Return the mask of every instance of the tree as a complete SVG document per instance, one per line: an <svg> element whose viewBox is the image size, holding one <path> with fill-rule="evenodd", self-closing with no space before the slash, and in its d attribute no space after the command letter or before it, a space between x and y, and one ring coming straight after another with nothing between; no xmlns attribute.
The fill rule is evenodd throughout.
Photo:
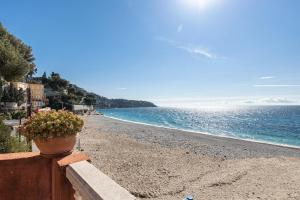
<svg viewBox="0 0 300 200"><path fill-rule="evenodd" d="M2 86L5 81L15 81L20 80L27 76L28 77L33 75L36 71L36 67L34 63L34 59L31 47L23 43L22 41L11 34L3 27L0 22L0 98L2 94Z"/></svg>
<svg viewBox="0 0 300 200"><path fill-rule="evenodd" d="M66 89L69 84L70 83L66 80L61 78L59 74L57 73L52 72L50 78L48 79L48 83L49 87L53 89L53 90L62 91Z"/></svg>
<svg viewBox="0 0 300 200"><path fill-rule="evenodd" d="M96 100L95 96L91 94L87 94L84 98L84 104L88 105L92 105L96 104Z"/></svg>
<svg viewBox="0 0 300 200"><path fill-rule="evenodd" d="M9 127L5 126L1 119L0 122L0 153L5 153L20 152L29 151L30 149L29 145L26 144L26 142L19 142L17 138L10 135L11 130L10 129Z"/></svg>
<svg viewBox="0 0 300 200"><path fill-rule="evenodd" d="M10 142L11 139L9 127L5 126L3 122L2 123L2 119L0 122L0 153L5 153L10 152L11 147Z"/></svg>
<svg viewBox="0 0 300 200"><path fill-rule="evenodd" d="M28 75L32 75L36 72L36 67L34 63L34 59L31 47L23 43L22 41L11 34L3 27L0 22L0 75L5 81L19 80L23 78Z"/></svg>
<svg viewBox="0 0 300 200"><path fill-rule="evenodd" d="M23 103L25 103L25 92L22 88L18 89L17 89L11 85L8 87L7 87L4 89L1 101L4 102L16 102L18 105L19 106Z"/></svg>
<svg viewBox="0 0 300 200"><path fill-rule="evenodd" d="M47 75L46 72L44 72L41 78L42 84L44 84L44 85L48 83Z"/></svg>
<svg viewBox="0 0 300 200"><path fill-rule="evenodd" d="M14 49L21 59L25 60L26 64L26 68L28 68L28 73L24 75L31 76L36 72L36 66L34 62L35 59L32 53L32 48L24 43L6 30L2 25L0 22L0 40L2 40L8 42Z"/></svg>

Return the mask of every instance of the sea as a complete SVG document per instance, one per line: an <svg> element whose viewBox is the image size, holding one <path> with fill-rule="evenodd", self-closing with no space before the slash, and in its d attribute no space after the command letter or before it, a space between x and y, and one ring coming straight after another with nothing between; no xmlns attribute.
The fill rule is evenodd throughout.
<svg viewBox="0 0 300 200"><path fill-rule="evenodd" d="M175 129L197 133L246 140L273 144L300 148L300 106L233 106L231 107L207 107L191 109L158 107L150 108L126 108L104 109L99 109L98 111L109 117L116 119L137 123L161 127Z"/></svg>

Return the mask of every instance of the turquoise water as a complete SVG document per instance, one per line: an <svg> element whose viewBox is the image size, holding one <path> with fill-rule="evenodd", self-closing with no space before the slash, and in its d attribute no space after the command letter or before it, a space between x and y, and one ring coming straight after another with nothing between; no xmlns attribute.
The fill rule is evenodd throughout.
<svg viewBox="0 0 300 200"><path fill-rule="evenodd" d="M110 109L100 109L99 111L106 116L129 121L164 127L196 132L203 132L217 136L230 137L240 139L251 140L269 143L300 147L300 106L252 106L250 107L213 108L184 109L170 108L163 108L159 107L155 108L132 108Z"/></svg>

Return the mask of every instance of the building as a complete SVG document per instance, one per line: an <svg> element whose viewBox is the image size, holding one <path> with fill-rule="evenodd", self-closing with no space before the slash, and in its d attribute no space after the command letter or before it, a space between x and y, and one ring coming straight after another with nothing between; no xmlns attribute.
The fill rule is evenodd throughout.
<svg viewBox="0 0 300 200"><path fill-rule="evenodd" d="M28 84L23 82L11 82L10 84L15 88L19 90L20 89L24 90L25 92L28 87Z"/></svg>
<svg viewBox="0 0 300 200"><path fill-rule="evenodd" d="M94 110L94 109L93 105L81 105L77 104L79 105L74 104L73 106L72 104L72 111L75 113L81 113L90 112Z"/></svg>
<svg viewBox="0 0 300 200"><path fill-rule="evenodd" d="M44 85L42 84L28 84L30 90L31 96L32 107L35 108L40 108L44 106L45 106L45 100Z"/></svg>
<svg viewBox="0 0 300 200"><path fill-rule="evenodd" d="M29 86L25 83L19 82L9 82L11 83L7 83L2 87L3 91L1 105L1 111L7 111L19 109L25 109L27 106L26 102L27 100L26 96L26 91L28 87ZM18 96L21 95L24 97L21 101L18 102ZM17 93L13 90L18 90L18 93Z"/></svg>
<svg viewBox="0 0 300 200"><path fill-rule="evenodd" d="M24 92L24 95L26 95L26 101L28 101L28 88L30 92L30 96L32 107L33 108L40 108L44 106L45 106L46 98L45 99L44 85L42 84L38 84L19 82L11 82L12 86L17 89L20 90L21 88Z"/></svg>

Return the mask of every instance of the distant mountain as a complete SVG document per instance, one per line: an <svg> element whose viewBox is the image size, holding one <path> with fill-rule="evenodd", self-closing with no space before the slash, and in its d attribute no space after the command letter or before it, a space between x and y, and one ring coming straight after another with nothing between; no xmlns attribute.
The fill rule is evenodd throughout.
<svg viewBox="0 0 300 200"><path fill-rule="evenodd" d="M156 107L156 105L150 102L144 101L135 100L117 99L110 99L91 92L86 91L85 89L81 88L74 84L69 83L66 79L61 78L59 74L52 72L50 76L47 76L45 72L42 77L34 77L29 81L35 83L40 83L44 84L46 96L49 101L49 106L52 108L57 109L65 107L70 109L73 104L80 104L93 105L98 108L119 108L142 107Z"/></svg>
<svg viewBox="0 0 300 200"><path fill-rule="evenodd" d="M95 94L96 96L96 101L95 106L99 108L122 108L139 107L156 107L156 105L151 102L144 101L138 100L117 99L109 99L105 97L101 97L101 96Z"/></svg>

